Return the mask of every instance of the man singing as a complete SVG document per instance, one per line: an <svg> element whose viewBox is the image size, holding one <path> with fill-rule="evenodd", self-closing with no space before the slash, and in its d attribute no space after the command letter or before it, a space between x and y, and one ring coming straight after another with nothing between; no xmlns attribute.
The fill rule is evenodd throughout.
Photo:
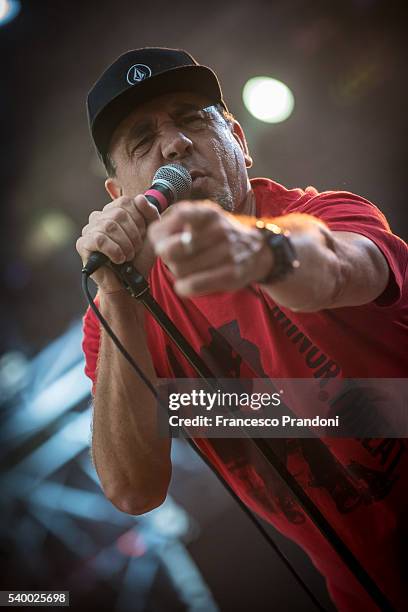
<svg viewBox="0 0 408 612"><path fill-rule="evenodd" d="M88 114L93 141L107 171L106 188L111 200L102 210L92 212L76 247L84 263L93 251L103 252L114 264L129 261L148 279L152 294L211 370L232 378L313 378L317 380L352 378L404 378L407 373L408 294L404 280L408 259L408 246L392 233L382 212L364 198L347 192L288 189L268 178L248 179L247 169L253 165L242 128L227 109L216 75L182 50L148 47L123 54L103 73L88 95ZM405 439L326 439L317 446L314 439L270 439L275 451L396 609L402 609L407 596L403 573L406 537L406 502L407 445ZM121 510L132 514L145 513L164 502L171 474L170 440L158 437L155 399L99 326L89 309L84 320L84 346L87 373L94 382L92 457L106 496ZM326 579L329 592L339 610L375 610L372 601L265 460L247 439L197 439L196 444L249 507L302 547ZM106 265L93 274L101 312L149 379L197 377L195 372L142 305L132 299ZM174 204L161 216L142 194L149 188L157 168L169 163L182 164L193 177L189 200Z"/></svg>

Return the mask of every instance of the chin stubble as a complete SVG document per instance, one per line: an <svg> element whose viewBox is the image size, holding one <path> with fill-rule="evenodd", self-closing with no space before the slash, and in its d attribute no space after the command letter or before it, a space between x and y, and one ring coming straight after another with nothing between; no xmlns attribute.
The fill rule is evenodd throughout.
<svg viewBox="0 0 408 612"><path fill-rule="evenodd" d="M223 193L208 193L207 191L199 189L193 189L190 195L190 200L199 200L208 199L217 203L225 210L229 212L233 212L234 206L231 194Z"/></svg>

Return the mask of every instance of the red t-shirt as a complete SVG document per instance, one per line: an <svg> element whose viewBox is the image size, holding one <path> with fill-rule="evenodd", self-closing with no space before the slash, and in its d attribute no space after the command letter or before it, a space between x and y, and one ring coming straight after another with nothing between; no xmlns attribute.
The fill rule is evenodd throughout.
<svg viewBox="0 0 408 612"><path fill-rule="evenodd" d="M384 254L390 269L390 280L384 294L375 302L357 307L346 307L311 313L296 313L277 305L264 291L256 295L247 289L186 299L180 298L172 289L173 277L159 258L150 274L150 284L153 295L194 348L218 376L248 378L315 378L324 384L325 378L405 378L408 370L408 289L404 281L408 260L408 246L392 233L384 216L375 206L363 198L347 192L318 192L313 188L289 190L269 179L255 179L251 181L256 197L256 217L269 217L298 212L311 214L323 220L331 230L356 232L372 240ZM323 444L316 445L313 439L274 439L271 443L288 468L397 609L403 609L407 600L403 572L405 553L402 542L408 538L405 515L408 465L407 441L394 439L325 439ZM339 610L375 610L371 601L279 479L246 439L202 439L195 440L201 449L247 505L303 548L326 579L329 591ZM148 313L146 319L148 343L157 375L164 378L197 378L195 372ZM89 308L84 319L84 347L87 374L94 382L99 344L99 323Z"/></svg>

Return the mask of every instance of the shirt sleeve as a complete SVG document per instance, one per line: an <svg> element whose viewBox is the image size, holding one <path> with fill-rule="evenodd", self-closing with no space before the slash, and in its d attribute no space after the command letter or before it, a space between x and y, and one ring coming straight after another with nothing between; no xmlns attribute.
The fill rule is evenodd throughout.
<svg viewBox="0 0 408 612"><path fill-rule="evenodd" d="M82 347L85 358L85 374L92 380L94 389L96 381L96 372L100 341L100 323L92 310L91 310L89 306L83 318L83 336ZM94 302L99 306L99 301L97 297Z"/></svg>
<svg viewBox="0 0 408 612"><path fill-rule="evenodd" d="M375 205L363 198L348 192L324 192L310 199L304 204L297 208L297 212L307 213L324 221L332 231L346 231L356 233L364 236L371 240L382 252L388 264L390 272L389 282L384 292L374 302L380 306L388 306L395 305L399 300L402 294L404 280L407 268L408 256L408 245L392 232L384 215Z"/></svg>
<svg viewBox="0 0 408 612"><path fill-rule="evenodd" d="M101 337L101 325L93 310L88 306L83 319L83 331L82 348L85 358L85 366L84 370L86 375L90 378L93 384L92 389L94 393L97 379L97 368ZM147 330L149 348L157 376L160 378L165 376L157 362L157 352L152 350L152 347L157 346L163 337L148 337L152 332L150 325ZM95 298L95 304L99 309L99 298L97 294ZM165 345L163 345L161 353L166 354ZM150 319L151 314L147 313L147 319Z"/></svg>

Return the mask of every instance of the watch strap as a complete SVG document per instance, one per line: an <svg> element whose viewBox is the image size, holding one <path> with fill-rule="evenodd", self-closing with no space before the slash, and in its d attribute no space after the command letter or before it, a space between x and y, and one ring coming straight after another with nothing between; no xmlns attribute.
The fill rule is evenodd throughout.
<svg viewBox="0 0 408 612"><path fill-rule="evenodd" d="M265 222L258 218L254 225L258 231L262 233L265 245L272 251L273 257L273 264L272 268L265 277L257 281L260 284L270 284L284 280L287 276L300 266L296 251L292 241L288 230L284 230L276 224L269 222Z"/></svg>

